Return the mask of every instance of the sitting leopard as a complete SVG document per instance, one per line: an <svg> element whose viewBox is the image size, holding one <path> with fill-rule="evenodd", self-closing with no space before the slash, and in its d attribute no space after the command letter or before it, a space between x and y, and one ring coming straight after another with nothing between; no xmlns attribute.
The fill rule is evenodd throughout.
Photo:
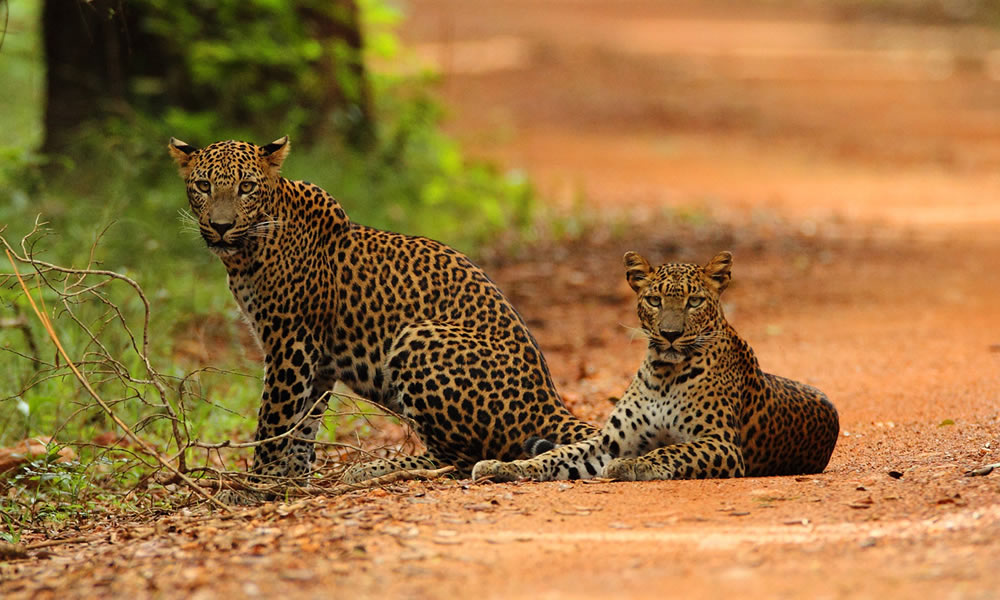
<svg viewBox="0 0 1000 600"><path fill-rule="evenodd" d="M819 473L826 467L839 436L838 412L821 391L807 385L762 372L751 348L725 320L719 296L731 279L732 254L723 251L703 267L692 264L667 264L654 269L638 253L630 252L624 256L627 281L638 296L638 316L650 345L639 371L599 433L584 441L560 446L529 459L510 462L487 460L476 464L472 477L506 481L524 478L539 480L590 478L598 476L622 480L718 478ZM542 440L529 443L535 447L553 447Z"/></svg>
<svg viewBox="0 0 1000 600"><path fill-rule="evenodd" d="M253 473L268 476L300 476L308 473L315 458L314 442L331 390L338 381L368 399L410 419L427 452L420 456L355 464L343 477L353 482L403 469L453 465L466 475L477 461L487 458L513 459L523 456L522 445L529 437L544 437L568 443L588 438L597 429L573 417L557 395L545 360L519 314L486 274L461 253L436 241L377 230L351 222L340 204L328 192L307 182L288 180L279 174L290 147L287 136L263 146L226 140L199 149L172 137L168 147L186 182L189 203L205 242L226 267L229 287L265 355L264 387L257 425ZM281 436L297 425L294 435Z"/></svg>

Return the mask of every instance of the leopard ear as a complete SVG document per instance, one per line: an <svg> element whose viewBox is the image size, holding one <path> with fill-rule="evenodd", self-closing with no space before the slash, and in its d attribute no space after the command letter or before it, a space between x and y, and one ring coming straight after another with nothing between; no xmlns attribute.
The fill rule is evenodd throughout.
<svg viewBox="0 0 1000 600"><path fill-rule="evenodd" d="M732 252L724 251L716 255L703 269L708 281L715 289L717 294L721 294L728 286L731 280L732 256Z"/></svg>
<svg viewBox="0 0 1000 600"><path fill-rule="evenodd" d="M171 155L177 163L182 177L186 178L189 172L189 165L191 157L198 149L193 146L175 138L171 137L168 145L168 149Z"/></svg>
<svg viewBox="0 0 1000 600"><path fill-rule="evenodd" d="M286 135L262 147L262 156L266 158L267 164L274 168L276 174L280 171L280 167L290 151L290 145L288 136Z"/></svg>
<svg viewBox="0 0 1000 600"><path fill-rule="evenodd" d="M649 284L649 276L652 271L651 267L647 260L637 253L629 250L624 256L624 264L626 268L626 278L631 288L636 292L638 292Z"/></svg>

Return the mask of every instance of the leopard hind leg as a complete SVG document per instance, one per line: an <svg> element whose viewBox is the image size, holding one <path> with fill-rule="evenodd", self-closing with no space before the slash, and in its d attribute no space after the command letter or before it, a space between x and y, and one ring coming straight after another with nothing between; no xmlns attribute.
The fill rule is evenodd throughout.
<svg viewBox="0 0 1000 600"><path fill-rule="evenodd" d="M421 469L436 469L443 466L429 454L421 454L388 459L378 459L354 463L345 470L340 481L349 484L359 483L399 471L405 471Z"/></svg>

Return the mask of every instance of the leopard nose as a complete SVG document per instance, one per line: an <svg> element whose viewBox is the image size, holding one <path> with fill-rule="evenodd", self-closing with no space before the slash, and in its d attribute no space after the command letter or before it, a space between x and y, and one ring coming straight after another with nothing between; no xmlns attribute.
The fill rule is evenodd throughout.
<svg viewBox="0 0 1000 600"><path fill-rule="evenodd" d="M683 331L677 331L661 330L660 333L669 343L673 343L682 335Z"/></svg>
<svg viewBox="0 0 1000 600"><path fill-rule="evenodd" d="M221 239L225 234L226 232L233 228L234 224L231 222L220 223L214 222L210 222L210 226L216 231Z"/></svg>

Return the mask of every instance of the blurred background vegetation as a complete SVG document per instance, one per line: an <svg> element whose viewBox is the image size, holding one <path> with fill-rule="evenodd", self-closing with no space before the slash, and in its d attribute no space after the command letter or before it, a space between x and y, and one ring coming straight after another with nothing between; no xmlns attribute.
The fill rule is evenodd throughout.
<svg viewBox="0 0 1000 600"><path fill-rule="evenodd" d="M151 355L165 377L178 377L207 364L251 373L250 377L202 373L193 379L205 393L189 407L194 437L250 436L259 399L258 357L243 355L243 329L225 283L224 271L195 234L183 233L177 212L186 207L183 186L165 149L170 135L200 146L222 139L242 139L262 144L287 133L294 144L284 175L317 183L339 198L354 221L442 240L472 254L497 237L517 238L532 220L532 189L522 177L465 160L458 146L438 129L443 110L430 92L436 77L403 48L393 30L402 12L389 0L226 0L210 3L189 0L22 0L0 3L0 24L5 24L0 55L0 116L5 134L0 141L0 229L15 247L40 219L46 226L32 238L36 259L83 268L92 262L136 279L152 302ZM0 317L8 320L0 335L0 449L28 436L55 435L61 442L88 443L115 428L60 365L7 266L0 269ZM129 333L141 330L142 302L124 286L112 284L101 293L122 310L117 320L100 301L60 307L59 292L37 285L71 357L82 357L94 350L95 340L81 327L86 325L138 380L144 377L142 360L132 349ZM120 401L133 423L164 411L144 402L151 388L125 385L108 376L99 389ZM60 483L69 468L94 476L93 451L80 447L82 461L51 471L48 458L17 477ZM169 426L144 424L143 433L168 445ZM66 488L78 497L80 474ZM38 495L39 486L24 486L21 491ZM47 358L44 364L34 360L35 348ZM102 374L101 360L88 373Z"/></svg>
<svg viewBox="0 0 1000 600"><path fill-rule="evenodd" d="M4 169L0 172L0 222L11 225L8 235L25 230L39 213L64 235L63 224L80 223L73 211L83 207L88 227L112 219L141 221L161 232L164 219L172 220L181 199L170 161L164 159L163 142L171 135L198 145L231 138L262 142L289 134L297 157L286 165L289 177L308 177L342 198L357 221L417 232L472 246L527 218L531 196L525 182L464 161L458 148L437 130L441 109L428 90L435 77L411 59L391 31L402 13L385 0L357 0L280 2L227 0L209 5L192 1L27 0L2 8L9 16L0 59L0 75L7 84L0 93L6 135L0 143ZM108 247L110 253L135 260L137 248ZM371 67L375 62L393 67L382 71Z"/></svg>

